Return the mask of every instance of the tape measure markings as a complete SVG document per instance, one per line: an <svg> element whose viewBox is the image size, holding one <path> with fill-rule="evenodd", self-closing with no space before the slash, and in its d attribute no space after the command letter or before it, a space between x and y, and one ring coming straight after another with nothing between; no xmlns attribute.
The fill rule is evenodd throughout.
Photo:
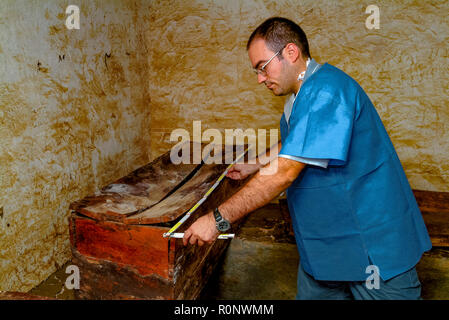
<svg viewBox="0 0 449 320"><path fill-rule="evenodd" d="M234 238L235 234L221 234L216 238L222 240L230 239ZM170 238L182 239L184 237L184 233L172 233L170 236Z"/></svg>
<svg viewBox="0 0 449 320"><path fill-rule="evenodd" d="M167 232L163 234L163 237L173 237L174 231L176 231L190 216L207 198L215 189L223 179L226 175L231 167L245 155L251 147L249 147L238 157L237 157L233 163L231 163L212 186L198 202L189 210L181 220L177 223ZM226 239L233 238L233 234L232 233L232 237L224 237L220 238L221 235L218 236L219 239Z"/></svg>

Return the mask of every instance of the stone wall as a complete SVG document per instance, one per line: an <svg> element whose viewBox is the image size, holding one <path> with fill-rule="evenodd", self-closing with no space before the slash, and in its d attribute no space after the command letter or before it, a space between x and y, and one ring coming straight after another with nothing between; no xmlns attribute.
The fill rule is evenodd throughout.
<svg viewBox="0 0 449 320"><path fill-rule="evenodd" d="M68 30L65 25L67 1L30 1L2 0L0 4L0 236L0 290L28 290L46 278L70 257L67 216L69 203L81 198L149 161L150 98L148 92L148 56L149 44L145 39L148 15L143 4L133 1L76 1L81 11L80 30Z"/></svg>

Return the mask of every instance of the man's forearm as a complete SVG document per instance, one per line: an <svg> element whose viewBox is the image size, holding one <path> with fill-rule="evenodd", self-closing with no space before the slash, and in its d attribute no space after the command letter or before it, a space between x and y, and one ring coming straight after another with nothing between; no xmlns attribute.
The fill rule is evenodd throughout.
<svg viewBox="0 0 449 320"><path fill-rule="evenodd" d="M258 208L263 206L268 203L288 187L296 178L305 165L301 163L292 160L281 158L277 158L270 164L277 166L278 169L276 173L272 175L264 175L259 172L238 192L220 206L219 209L223 216L232 223L236 221Z"/></svg>

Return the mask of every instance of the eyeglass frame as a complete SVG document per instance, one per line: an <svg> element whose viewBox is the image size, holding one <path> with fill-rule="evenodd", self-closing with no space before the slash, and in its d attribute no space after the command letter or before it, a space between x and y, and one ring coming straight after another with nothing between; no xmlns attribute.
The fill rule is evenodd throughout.
<svg viewBox="0 0 449 320"><path fill-rule="evenodd" d="M278 55L279 55L286 46L285 44L281 49L274 54L267 62L262 65L262 67L258 68L259 69L253 68L253 71L258 75L266 76L267 75L267 71L265 69L270 62Z"/></svg>

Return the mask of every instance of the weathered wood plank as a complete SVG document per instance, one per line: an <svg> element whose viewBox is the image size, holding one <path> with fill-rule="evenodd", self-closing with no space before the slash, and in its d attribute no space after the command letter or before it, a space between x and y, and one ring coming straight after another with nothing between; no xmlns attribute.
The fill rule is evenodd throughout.
<svg viewBox="0 0 449 320"><path fill-rule="evenodd" d="M418 190L413 190L414 194L419 206L421 211L426 213L431 212L440 213L444 213L449 214L449 192L438 192Z"/></svg>
<svg viewBox="0 0 449 320"><path fill-rule="evenodd" d="M234 158L236 151L241 152L246 145L234 150L221 145L221 164L193 164L194 157L193 153L194 145L199 147L202 151L210 145L190 142L190 164L173 164L170 158L170 151L146 165L108 185L95 194L70 204L70 209L96 220L105 220L122 222L130 224L167 222L177 218L202 197L201 192L205 193L227 166L225 162L230 154ZM173 198L170 194L175 193Z"/></svg>
<svg viewBox="0 0 449 320"><path fill-rule="evenodd" d="M93 258L88 258L80 254L76 249L72 248L72 263L78 266L80 270L80 289L75 291L76 299L103 300L130 299L173 299L173 284L164 278L153 275L144 276L138 273L135 269L119 265L113 262L105 260Z"/></svg>
<svg viewBox="0 0 449 320"><path fill-rule="evenodd" d="M128 217L122 222L129 224L151 224L172 221L180 217L197 203L213 185L229 165L224 163L228 155L232 154L232 159L236 159L236 152L242 152L242 150L227 149L226 146L222 146L222 164L203 164L191 179L167 198L148 209L140 213ZM213 197L221 191L215 190L209 197ZM240 149L248 147L246 145Z"/></svg>
<svg viewBox="0 0 449 320"><path fill-rule="evenodd" d="M148 224L165 222L174 220L176 219L186 212L198 202L215 182L226 168L226 165L203 165L195 175L184 185L169 197L143 212L126 218L123 223L132 224Z"/></svg>
<svg viewBox="0 0 449 320"><path fill-rule="evenodd" d="M221 241L219 240L210 245L205 244L203 247L197 247L187 246L184 250L180 249L176 250L175 273L176 281L174 281L174 295L175 299L197 299L216 267L219 260L222 255L228 247L230 243L229 241ZM176 268L176 266L184 266L180 267Z"/></svg>
<svg viewBox="0 0 449 320"><path fill-rule="evenodd" d="M449 214L444 212L423 212L423 217L432 242L432 246L449 247Z"/></svg>
<svg viewBox="0 0 449 320"><path fill-rule="evenodd" d="M97 194L88 196L81 200L75 202L70 205L71 209L97 220L106 220L123 221L129 215L152 206L158 202L174 188L178 184L182 182L199 164L185 164L179 165L173 164L170 160L170 154L166 153L152 162L132 172L126 176L105 187Z"/></svg>
<svg viewBox="0 0 449 320"><path fill-rule="evenodd" d="M438 192L418 190L413 190L416 199L421 211L432 242L432 246L445 247L449 247L449 192Z"/></svg>
<svg viewBox="0 0 449 320"><path fill-rule="evenodd" d="M98 221L75 214L72 214L72 246L76 248L79 253L87 257L111 261L120 266L125 266L136 269L138 273L143 276L155 274L169 280L168 240L163 238L163 233L168 231L168 228L152 226L137 226L108 221Z"/></svg>

